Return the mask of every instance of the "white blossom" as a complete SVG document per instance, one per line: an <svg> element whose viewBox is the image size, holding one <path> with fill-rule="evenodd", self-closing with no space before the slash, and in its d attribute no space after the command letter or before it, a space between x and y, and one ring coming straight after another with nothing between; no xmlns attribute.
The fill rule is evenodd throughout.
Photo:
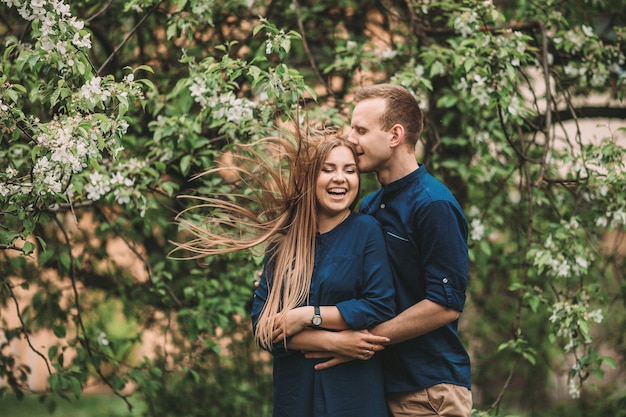
<svg viewBox="0 0 626 417"><path fill-rule="evenodd" d="M571 267L567 261L564 260L557 264L555 270L557 278L558 277L567 277L569 276L571 271Z"/></svg>
<svg viewBox="0 0 626 417"><path fill-rule="evenodd" d="M5 197L11 193L11 187L6 184L2 182L0 182L0 196Z"/></svg>
<svg viewBox="0 0 626 417"><path fill-rule="evenodd" d="M570 397L574 399L578 399L580 396L580 389L579 385L576 382L574 378L571 378L569 382L569 393Z"/></svg>
<svg viewBox="0 0 626 417"><path fill-rule="evenodd" d="M569 341L563 348L564 351L566 352L570 352L574 349L575 345L575 344L574 340L570 337Z"/></svg>
<svg viewBox="0 0 626 417"><path fill-rule="evenodd" d="M475 10L468 10L458 16L454 20L454 27L456 31L460 33L462 37L467 37L473 33L478 20L478 16Z"/></svg>
<svg viewBox="0 0 626 417"><path fill-rule="evenodd" d="M521 200L521 195L520 191L516 189L513 189L509 191L508 195L509 201L510 201L514 204L518 204Z"/></svg>
<svg viewBox="0 0 626 417"><path fill-rule="evenodd" d="M577 256L576 258L576 262L579 267L583 269L587 269L588 267L588 260L580 256Z"/></svg>
<svg viewBox="0 0 626 417"><path fill-rule="evenodd" d="M623 209L619 209L614 212L611 214L612 219L610 224L611 228L616 228L620 226L625 226L626 224L626 213Z"/></svg>
<svg viewBox="0 0 626 417"><path fill-rule="evenodd" d="M608 224L608 220L606 216L601 216L596 219L595 224L597 227L601 227L602 228L607 226Z"/></svg>
<svg viewBox="0 0 626 417"><path fill-rule="evenodd" d="M596 323L601 323L603 320L603 314L601 309L597 309L588 313L588 318Z"/></svg>
<svg viewBox="0 0 626 417"><path fill-rule="evenodd" d="M91 48L91 42L90 38L88 34L86 34L82 36L77 32L76 34L75 32L72 42L72 44L78 48Z"/></svg>
<svg viewBox="0 0 626 417"><path fill-rule="evenodd" d="M477 206L473 205L472 205L468 211L467 213L468 217L474 217L478 216L481 212L481 211Z"/></svg>
<svg viewBox="0 0 626 417"><path fill-rule="evenodd" d="M593 28L589 26L585 25L582 25L581 28L585 36L589 37L593 37L594 33L593 32Z"/></svg>
<svg viewBox="0 0 626 417"><path fill-rule="evenodd" d="M386 60L392 59L396 57L397 55L397 51L389 47L381 51L379 50L378 49L377 54L381 59Z"/></svg>
<svg viewBox="0 0 626 417"><path fill-rule="evenodd" d="M93 201L96 201L111 191L108 178L97 172L92 172L90 175L90 182L85 188L87 192L87 198Z"/></svg>
<svg viewBox="0 0 626 417"><path fill-rule="evenodd" d="M105 332L102 332L98 335L97 340L97 341L100 345L107 346L109 345L109 341Z"/></svg>
<svg viewBox="0 0 626 417"><path fill-rule="evenodd" d="M489 138L489 132L485 131L482 131L477 133L475 139L477 143L481 143L486 142Z"/></svg>
<svg viewBox="0 0 626 417"><path fill-rule="evenodd" d="M102 88L100 84L101 84L101 77L96 76L91 78L87 83L82 86L78 97L84 98L89 101L93 105L100 101L105 101L112 94L107 90Z"/></svg>
<svg viewBox="0 0 626 417"><path fill-rule="evenodd" d="M18 172L17 170L12 167L7 167L5 171L7 178L11 179L17 176Z"/></svg>
<svg viewBox="0 0 626 417"><path fill-rule="evenodd" d="M471 223L470 229L471 231L470 238L475 241L478 241L482 239L484 235L485 231L485 227L483 223L482 223L480 219L473 219Z"/></svg>
<svg viewBox="0 0 626 417"><path fill-rule="evenodd" d="M519 98L516 96L512 96L511 99L507 108L508 113L512 115L512 116L516 116L520 114L521 104Z"/></svg>
<svg viewBox="0 0 626 417"><path fill-rule="evenodd" d="M591 76L590 83L592 86L599 87L605 86L607 81L608 75L606 72L598 70L594 70L596 71L593 71Z"/></svg>

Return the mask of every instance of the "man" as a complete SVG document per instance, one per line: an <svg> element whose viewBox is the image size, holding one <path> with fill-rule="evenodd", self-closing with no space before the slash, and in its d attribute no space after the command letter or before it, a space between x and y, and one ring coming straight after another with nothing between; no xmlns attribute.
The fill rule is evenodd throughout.
<svg viewBox="0 0 626 417"><path fill-rule="evenodd" d="M360 210L377 218L384 229L390 262L393 269L398 316L371 329L371 334L390 338L384 354L387 403L393 416L470 416L472 407L469 356L459 338L457 330L458 320L464 305L468 274L467 225L462 209L449 190L427 172L425 165L418 165L415 156L415 147L423 129L423 116L415 98L403 87L387 84L363 87L355 94L350 139L357 147L359 169L363 172L375 172L382 188L365 198ZM350 359L335 353L335 357L316 366L319 371ZM372 344L372 351L381 341L361 337ZM328 353L311 353L309 357L328 357ZM333 352L345 352L349 349L332 347Z"/></svg>

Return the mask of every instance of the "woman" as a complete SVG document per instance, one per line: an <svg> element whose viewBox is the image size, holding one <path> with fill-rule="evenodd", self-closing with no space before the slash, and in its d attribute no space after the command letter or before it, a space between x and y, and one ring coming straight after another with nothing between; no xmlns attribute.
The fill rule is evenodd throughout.
<svg viewBox="0 0 626 417"><path fill-rule="evenodd" d="M268 243L263 274L253 302L252 319L255 336L260 345L274 354L274 417L322 417L387 416L380 358L373 352L381 349L381 345L361 344L353 351L340 353L360 359L351 361L325 371L315 371L314 366L321 359L307 359L302 350L333 350L331 330L351 329L366 329L392 317L395 311L393 285L381 228L374 218L351 212L359 192L360 184L354 145L338 135L323 134L317 137L298 138L295 145L283 139L264 140L260 149L271 143L275 151L268 152L254 151L247 161L262 160L251 164L257 172L251 173L239 163L240 179L261 184L260 212L268 218L261 218L236 204L230 204L218 199L207 199L207 205L229 215L215 216L210 222L215 226L242 229L237 220L254 227L251 233L238 239L237 245L217 233L210 236L196 228L191 228L203 242L203 253L223 253L235 248L252 247L261 242ZM277 155L276 159L288 163L288 176L280 175L280 164L272 164L266 155Z"/></svg>

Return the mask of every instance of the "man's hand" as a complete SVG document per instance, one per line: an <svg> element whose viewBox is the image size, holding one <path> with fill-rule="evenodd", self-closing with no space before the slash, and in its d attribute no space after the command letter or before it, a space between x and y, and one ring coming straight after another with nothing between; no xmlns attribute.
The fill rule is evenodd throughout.
<svg viewBox="0 0 626 417"><path fill-rule="evenodd" d="M330 359L324 362L319 363L314 366L314 369L319 371L327 369L337 365L351 361L353 358L338 355L332 356L334 354L330 352L307 352L304 357L311 358L326 358L330 357Z"/></svg>

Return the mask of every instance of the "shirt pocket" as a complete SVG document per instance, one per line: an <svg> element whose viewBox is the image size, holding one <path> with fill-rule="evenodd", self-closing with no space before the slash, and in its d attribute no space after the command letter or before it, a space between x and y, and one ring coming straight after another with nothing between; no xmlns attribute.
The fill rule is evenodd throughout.
<svg viewBox="0 0 626 417"><path fill-rule="evenodd" d="M387 251L390 262L393 268L401 268L404 270L410 270L417 272L420 265L415 245L409 240L409 238L399 233L391 231L385 231L385 239L387 247Z"/></svg>

